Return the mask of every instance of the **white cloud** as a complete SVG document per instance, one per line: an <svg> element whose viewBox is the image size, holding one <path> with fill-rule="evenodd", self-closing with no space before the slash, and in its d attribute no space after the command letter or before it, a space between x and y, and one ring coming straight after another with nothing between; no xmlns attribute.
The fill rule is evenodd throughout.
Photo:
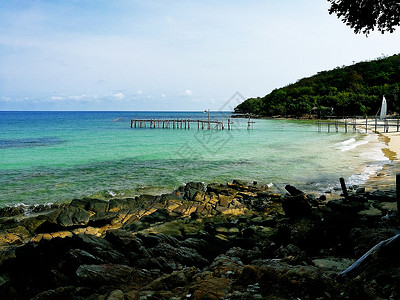
<svg viewBox="0 0 400 300"><path fill-rule="evenodd" d="M161 98L166 98L167 96L165 94L161 94Z"/></svg>
<svg viewBox="0 0 400 300"><path fill-rule="evenodd" d="M184 95L187 96L191 96L192 95L192 91L190 90L185 90L185 91Z"/></svg>
<svg viewBox="0 0 400 300"><path fill-rule="evenodd" d="M138 95L142 95L143 94L142 90L137 90L136 93Z"/></svg>
<svg viewBox="0 0 400 300"><path fill-rule="evenodd" d="M116 99L118 100L122 100L126 97L125 96L123 93L119 92L118 93L114 93L112 96Z"/></svg>
<svg viewBox="0 0 400 300"><path fill-rule="evenodd" d="M51 96L50 99L52 101L63 101L64 99L64 97L58 96Z"/></svg>

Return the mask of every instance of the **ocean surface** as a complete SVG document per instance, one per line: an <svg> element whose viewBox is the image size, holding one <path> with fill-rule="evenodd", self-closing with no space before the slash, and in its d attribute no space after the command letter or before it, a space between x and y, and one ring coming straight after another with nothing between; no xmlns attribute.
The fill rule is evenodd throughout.
<svg viewBox="0 0 400 300"><path fill-rule="evenodd" d="M63 202L79 197L88 196L102 198L131 196L145 193L156 194L168 192L189 181L218 182L225 183L237 179L266 184L272 183L276 189L283 191L286 184L291 184L308 191L327 191L339 186L339 178L344 177L348 184L360 184L366 181L369 175L377 172L388 160L380 149L385 146L375 134L317 132L317 125L304 121L278 120L254 120L253 129L247 130L247 119L233 119L233 130L198 130L194 124L188 129L130 128L130 118L151 118L207 119L208 115L201 112L0 112L0 206L20 204L33 204ZM230 113L210 112L210 119L226 120Z"/></svg>

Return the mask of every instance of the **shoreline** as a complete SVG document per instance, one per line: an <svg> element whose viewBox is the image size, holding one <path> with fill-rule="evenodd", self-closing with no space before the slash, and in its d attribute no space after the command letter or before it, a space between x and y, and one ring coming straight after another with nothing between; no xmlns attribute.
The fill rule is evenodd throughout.
<svg viewBox="0 0 400 300"><path fill-rule="evenodd" d="M394 132L392 133L379 133L379 139L386 144L386 147L381 149L384 155L390 160L382 166L382 170L379 171L375 174L371 175L367 181L362 185L371 190L381 189L385 190L392 189L396 189L396 175L400 170L399 157L400 159L400 132Z"/></svg>

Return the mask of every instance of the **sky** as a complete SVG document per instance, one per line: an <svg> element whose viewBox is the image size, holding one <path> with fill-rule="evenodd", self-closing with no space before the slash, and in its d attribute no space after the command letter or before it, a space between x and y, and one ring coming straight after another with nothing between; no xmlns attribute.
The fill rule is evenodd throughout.
<svg viewBox="0 0 400 300"><path fill-rule="evenodd" d="M229 110L245 99L252 97L261 97L274 90L321 71L400 53L400 27L393 34L374 32L368 36L356 34L335 16L328 13L329 3L325 0L196 0L149 0L145 1L127 0L9 0L0 2L0 110L83 110L172 111Z"/></svg>

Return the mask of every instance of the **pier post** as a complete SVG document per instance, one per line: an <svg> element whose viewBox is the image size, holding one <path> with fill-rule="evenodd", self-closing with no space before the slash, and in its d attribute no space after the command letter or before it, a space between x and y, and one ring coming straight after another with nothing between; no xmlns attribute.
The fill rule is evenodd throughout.
<svg viewBox="0 0 400 300"><path fill-rule="evenodd" d="M347 119L345 119L345 133L347 133Z"/></svg>
<svg viewBox="0 0 400 300"><path fill-rule="evenodd" d="M377 131L377 117L375 117L375 134Z"/></svg>
<svg viewBox="0 0 400 300"><path fill-rule="evenodd" d="M366 117L366 133L368 133L368 117Z"/></svg>
<svg viewBox="0 0 400 300"><path fill-rule="evenodd" d="M133 119L131 119L131 125L130 125L132 129L133 127Z"/></svg>
<svg viewBox="0 0 400 300"><path fill-rule="evenodd" d="M399 121L399 117L398 115L397 122L397 132L399 132L399 124L400 126Z"/></svg>
<svg viewBox="0 0 400 300"><path fill-rule="evenodd" d="M348 194L344 179L345 178L340 178L340 182L343 194L346 200L348 200Z"/></svg>

